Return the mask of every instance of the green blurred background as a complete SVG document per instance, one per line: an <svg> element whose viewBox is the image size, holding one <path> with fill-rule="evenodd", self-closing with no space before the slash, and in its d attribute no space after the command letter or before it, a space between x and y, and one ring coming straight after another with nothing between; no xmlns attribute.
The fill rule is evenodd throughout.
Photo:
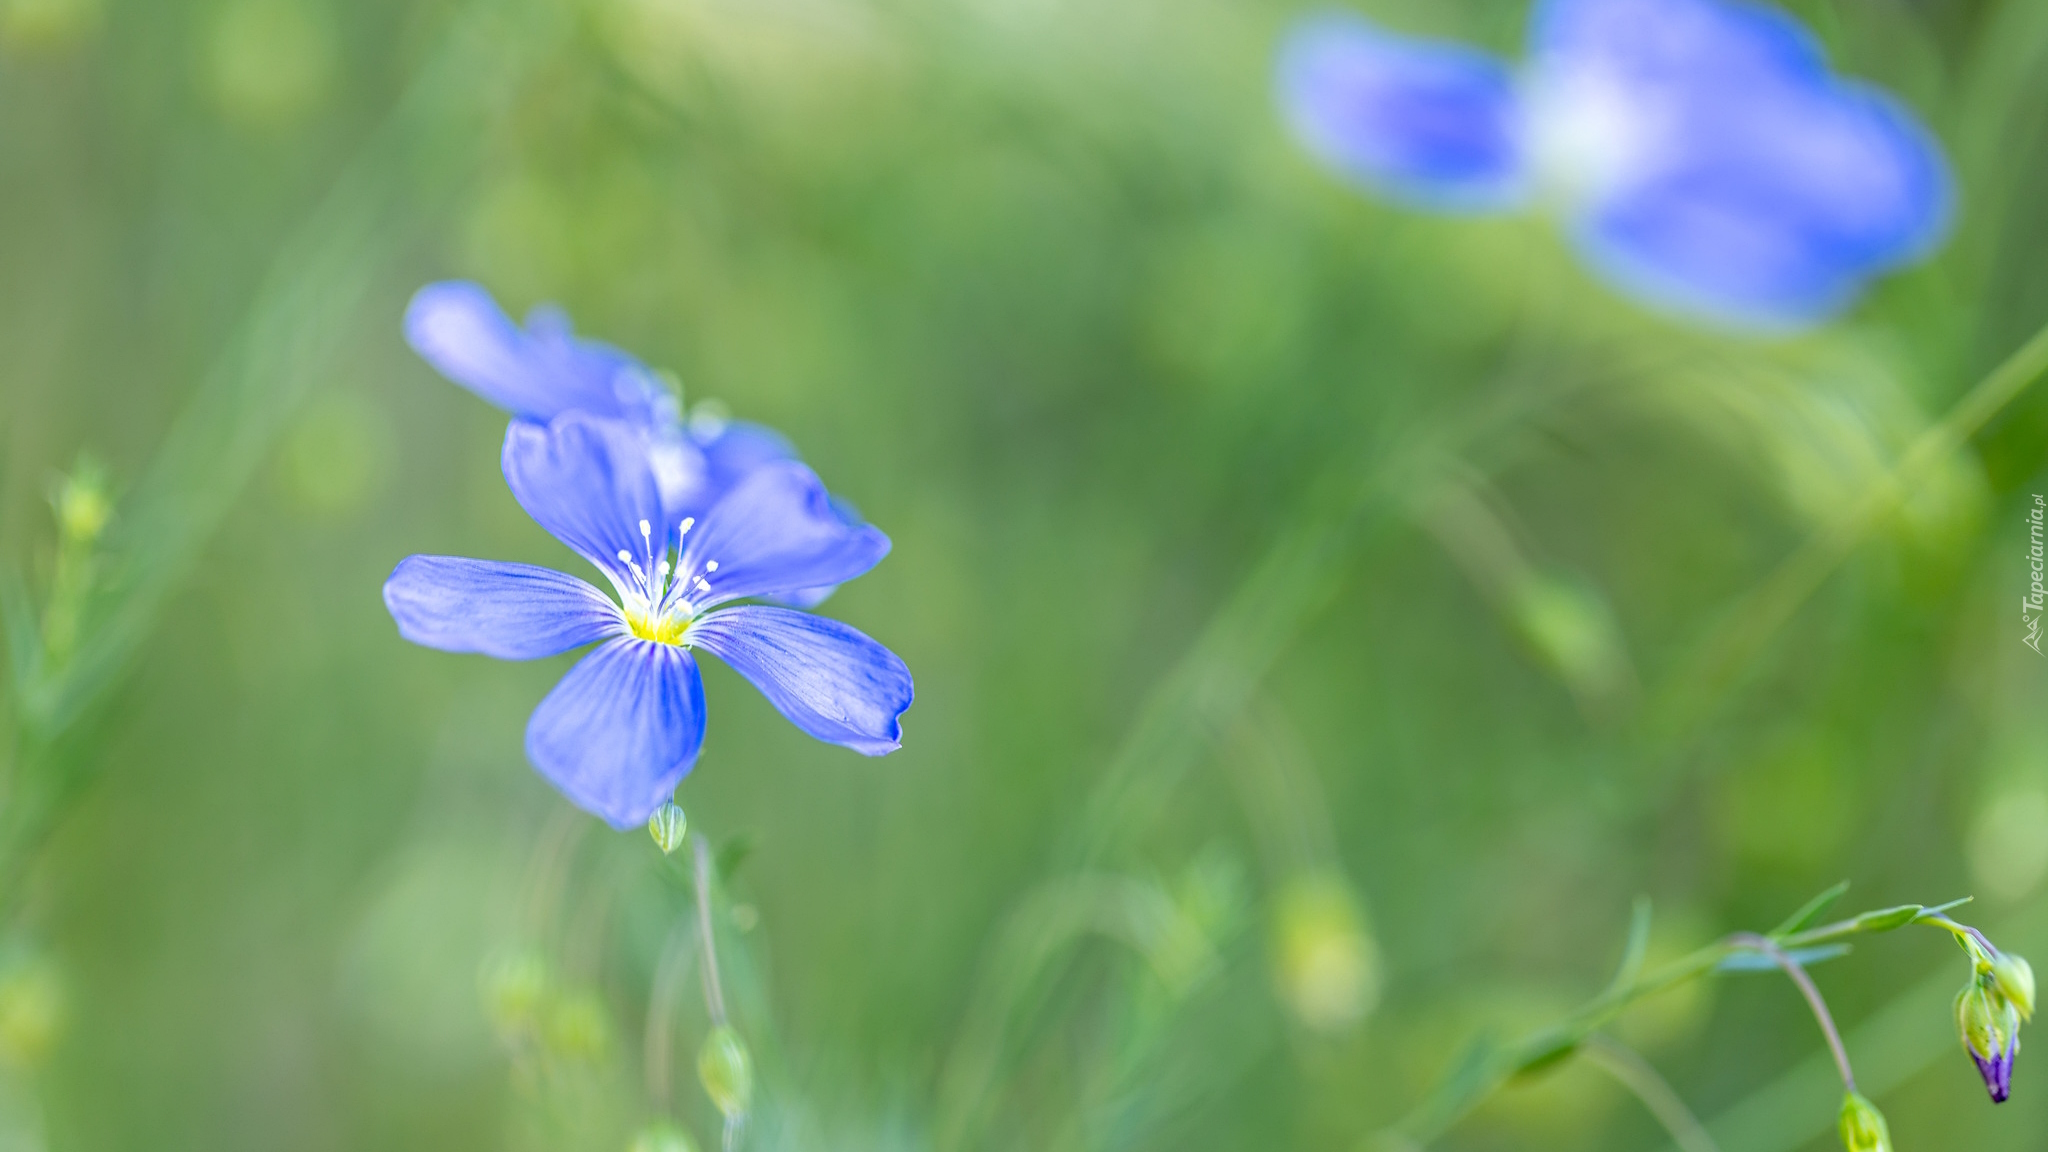
<svg viewBox="0 0 2048 1152"><path fill-rule="evenodd" d="M432 374L400 339L404 300L429 279L475 277L516 312L548 300L738 416L774 424L896 544L890 559L826 606L905 656L920 687L900 754L870 761L804 738L734 675L709 669L710 736L680 800L725 861L720 947L763 1087L750 1148L1352 1149L1417 1101L1473 1032L1536 1026L1600 990L1640 893L1656 900L1655 956L1775 921L1841 877L1856 907L1977 895L1967 915L2003 944L2048 957L2048 667L2020 642L2030 498L2048 489L2048 387L2029 395L1913 481L1781 627L1756 595L1788 556L1872 497L1906 448L2048 315L2048 1L1804 0L1838 66L1899 91L1944 137L1964 194L1952 244L1826 330L1792 341L1728 341L1646 316L1588 279L1545 222L1423 219L1356 196L1291 147L1268 99L1270 45L1299 6L1270 0L0 0L0 550L40 606L71 577L50 494L96 465L117 500L83 615L117 636L41 761L77 783L12 880L0 964L5 1149L620 1149L665 1106L711 1148L717 1120L689 1070L704 1024L686 944L690 902L644 834L615 835L569 808L523 762L524 717L571 658L515 666L401 643L378 597L391 565L415 550L575 565L509 498L496 468L505 417ZM2038 1149L2048 1117L2048 1063L2022 1054L2012 1103L1993 1110L1955 1040L1946 1002L1965 974L1951 945L1928 933L1879 938L1816 972L1902 1148ZM1784 980L1741 976L1651 1002L1620 1027L1736 1152L1828 1148L1836 1099L1814 1027ZM1654 1152L1666 1139L1637 1101L1577 1064L1501 1095L1440 1146ZM1525 5L1504 0L1376 0L1380 19L1512 50ZM649 1015L673 1027L672 1075L650 1084ZM36 713L19 664L10 716Z"/></svg>

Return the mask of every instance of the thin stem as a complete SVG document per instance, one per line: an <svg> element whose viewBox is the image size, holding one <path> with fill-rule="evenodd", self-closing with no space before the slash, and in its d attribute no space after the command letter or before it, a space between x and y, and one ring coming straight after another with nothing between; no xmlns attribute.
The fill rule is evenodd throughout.
<svg viewBox="0 0 2048 1152"><path fill-rule="evenodd" d="M1600 1032L1587 1037L1582 1050L1587 1059L1630 1091L1665 1129L1682 1152L1720 1152L1709 1133L1662 1076L1634 1050Z"/></svg>
<svg viewBox="0 0 2048 1152"><path fill-rule="evenodd" d="M1730 937L1729 942L1759 951L1772 959L1798 987L1806 999L1829 1045L1846 1091L1853 1094L1856 1090L1853 1072L1844 1046L1824 1000L1804 968L1769 937L1748 933L1741 933Z"/></svg>
<svg viewBox="0 0 2048 1152"><path fill-rule="evenodd" d="M673 1015L683 975L683 969L689 959L689 933L687 921L676 925L664 945L651 990L644 1027L644 1061L647 1086L656 1111L664 1116L670 1112L671 1095L673 1032Z"/></svg>
<svg viewBox="0 0 2048 1152"><path fill-rule="evenodd" d="M1661 731L1680 737L1719 701L1763 647L1871 531L1932 470L1947 459L2048 370L2048 324L2044 326L1960 399L1950 412L1913 441L1896 464L1835 518L1812 536L1733 609L1698 658L1675 681L1662 702Z"/></svg>
<svg viewBox="0 0 2048 1152"><path fill-rule="evenodd" d="M711 861L708 848L702 834L692 837L694 864L694 877L700 942L703 962L701 970L704 995L708 1014L714 1027L724 1027L727 1023L727 1015L717 961L712 924L710 896Z"/></svg>

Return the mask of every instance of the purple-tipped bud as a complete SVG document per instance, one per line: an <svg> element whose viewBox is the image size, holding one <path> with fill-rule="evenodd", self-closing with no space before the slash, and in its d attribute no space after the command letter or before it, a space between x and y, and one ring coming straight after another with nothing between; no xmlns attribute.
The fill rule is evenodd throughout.
<svg viewBox="0 0 2048 1152"><path fill-rule="evenodd" d="M1978 979L1958 996L1955 1007L1958 1027L1965 1049L1975 1062L1993 1102L2002 1103L2009 1098L2013 1060L2018 1048L2019 1013L2015 1005L2001 993L1993 981Z"/></svg>
<svg viewBox="0 0 2048 1152"><path fill-rule="evenodd" d="M1993 1103L2004 1103L2009 1097L2013 1056L2017 1046L2016 1041L2009 1041L2006 1048L1988 1059L1972 1053L1973 1058L1984 1081Z"/></svg>

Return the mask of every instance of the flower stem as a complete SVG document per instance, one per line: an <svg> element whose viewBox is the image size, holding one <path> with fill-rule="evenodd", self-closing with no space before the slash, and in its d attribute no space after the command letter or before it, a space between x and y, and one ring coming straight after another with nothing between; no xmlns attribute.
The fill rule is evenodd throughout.
<svg viewBox="0 0 2048 1152"><path fill-rule="evenodd" d="M1883 474L1840 514L1815 533L1734 607L1698 656L1671 681L1651 719L1651 731L1666 738L1681 738L1710 713L1746 670L1761 649L1877 525L1933 471L2048 370L2048 325L2043 326L1964 395L1947 415L1916 437L1891 470Z"/></svg>
<svg viewBox="0 0 2048 1152"><path fill-rule="evenodd" d="M1846 1092L1855 1093L1856 1086L1848 1055L1824 999L1804 968L1769 937L1748 933L1741 933L1729 938L1730 942L1757 950L1772 959L1798 987L1808 1003L1829 1045Z"/></svg>
<svg viewBox="0 0 2048 1152"><path fill-rule="evenodd" d="M692 837L694 864L694 879L702 963L701 974L707 1012L714 1027L723 1027L729 1022L719 972L712 923L710 897L710 881L711 863L709 851L704 838L700 834Z"/></svg>
<svg viewBox="0 0 2048 1152"><path fill-rule="evenodd" d="M1639 1053L1602 1033L1593 1033L1581 1050L1588 1060L1634 1094L1665 1129L1681 1152L1719 1152L1717 1145L1702 1124L1665 1080Z"/></svg>

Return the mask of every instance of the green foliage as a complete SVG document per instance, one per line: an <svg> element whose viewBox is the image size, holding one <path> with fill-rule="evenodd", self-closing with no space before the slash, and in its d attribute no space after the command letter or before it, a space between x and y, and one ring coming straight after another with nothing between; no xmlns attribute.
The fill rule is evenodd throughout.
<svg viewBox="0 0 2048 1152"><path fill-rule="evenodd" d="M426 550L575 564L518 511L495 472L504 418L428 372L400 342L403 301L425 279L477 277L518 309L550 299L739 417L774 423L896 543L890 560L828 607L906 656L920 683L902 753L870 762L807 741L717 668L705 757L677 798L718 841L713 945L748 1072L746 1148L1355 1148L1446 1086L1496 1094L1434 1145L1445 1149L1660 1148L1657 1121L1581 1066L1587 1030L1546 1031L1580 1006L1683 974L1614 1019L1732 1152L1827 1141L1827 1056L1788 992L1766 978L1705 982L1714 942L1847 875L1875 904L1971 890L1974 920L2022 954L2048 948L2048 735L2040 658L2019 642L2028 501L2048 488L2048 342L2028 340L2047 317L2048 5L2033 1L1797 5L1845 69L1903 91L1949 142L1966 200L1950 248L1821 333L1756 343L1685 331L1604 294L1541 226L1417 217L1359 197L1294 153L1270 109L1268 49L1294 4L1189 0L759 0L1 0L0 610L8 651L0 801L0 1139L74 1148L668 1149L725 1129L689 1058L713 1035L683 860L576 816L522 762L522 723L564 662L508 666L417 650L396 639L376 590L400 556ZM2046 1093L2022 1057L2013 1103L1994 1110L1942 1024L1955 958L1904 932L1819 970L1869 1093L1910 1147L2034 1148ZM1937 915L1917 904L1828 924L1837 887L1771 933L1808 964L1858 935ZM1508 44L1525 5L1361 3L1387 20Z"/></svg>

